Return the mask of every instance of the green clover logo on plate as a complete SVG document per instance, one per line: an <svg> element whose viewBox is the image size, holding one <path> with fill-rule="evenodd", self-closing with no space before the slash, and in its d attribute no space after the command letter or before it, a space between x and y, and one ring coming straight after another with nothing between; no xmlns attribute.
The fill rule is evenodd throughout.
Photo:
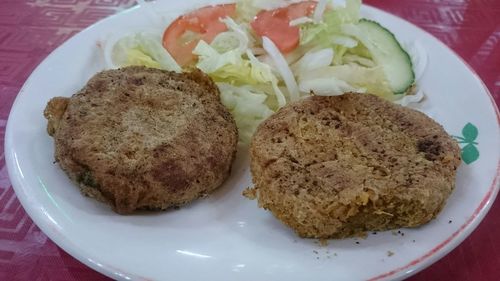
<svg viewBox="0 0 500 281"><path fill-rule="evenodd" d="M458 140L459 144L465 145L461 149L461 157L464 163L468 164L472 163L478 159L480 155L479 151L476 146L479 144L475 141L477 138L479 133L477 127L471 123L467 123L462 130L462 136L453 136Z"/></svg>

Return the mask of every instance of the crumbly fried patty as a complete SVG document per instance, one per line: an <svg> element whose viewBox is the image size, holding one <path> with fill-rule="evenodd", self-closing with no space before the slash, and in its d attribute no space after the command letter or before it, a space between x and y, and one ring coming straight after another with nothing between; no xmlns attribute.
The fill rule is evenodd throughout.
<svg viewBox="0 0 500 281"><path fill-rule="evenodd" d="M419 226L433 219L441 210L454 187L456 170L460 163L460 150L457 144L444 130L441 126L420 112L396 105L369 94L346 94L341 96L329 97L313 96L284 107L260 125L252 140L251 147L251 170L259 206L269 210L280 220L292 228L302 237L319 238L339 238L362 234L367 231Z"/></svg>
<svg viewBox="0 0 500 281"><path fill-rule="evenodd" d="M110 203L119 214L126 214L138 209L163 209L184 204L209 193L222 184L229 175L237 144L237 128L230 114L220 102L218 89L209 77L198 71L183 74L142 67L127 67L121 69L104 71L95 75L83 89L70 98L55 97L47 105L44 114L48 121L47 131L55 140L55 158L63 170L78 184L85 195Z"/></svg>

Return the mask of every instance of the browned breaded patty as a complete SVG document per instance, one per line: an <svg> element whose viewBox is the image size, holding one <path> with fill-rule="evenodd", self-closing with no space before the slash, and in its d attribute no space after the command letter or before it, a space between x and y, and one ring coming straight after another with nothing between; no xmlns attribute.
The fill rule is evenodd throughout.
<svg viewBox="0 0 500 281"><path fill-rule="evenodd" d="M391 103L369 94L346 94L341 96L327 97L310 97L284 107L260 125L252 140L251 147L251 171L259 206L269 210L280 220L292 228L302 237L319 238L338 238L357 235L369 230L385 230L402 227L416 227L433 219L441 210L454 187L456 170L460 163L460 150L458 145L444 130L441 126L422 113Z"/></svg>
<svg viewBox="0 0 500 281"><path fill-rule="evenodd" d="M104 71L95 75L83 89L70 98L55 97L47 105L44 114L48 121L48 132L55 140L55 158L61 167L81 188L84 194L111 204L116 212L126 214L138 209L163 209L184 204L209 193L222 184L229 175L237 144L237 128L230 114L220 102L218 89L209 77L198 71L182 74L144 67L127 67L123 69Z"/></svg>

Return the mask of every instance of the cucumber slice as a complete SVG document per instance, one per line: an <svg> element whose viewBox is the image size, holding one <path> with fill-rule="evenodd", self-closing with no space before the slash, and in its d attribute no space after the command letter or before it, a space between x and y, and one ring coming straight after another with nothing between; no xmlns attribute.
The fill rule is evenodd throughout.
<svg viewBox="0 0 500 281"><path fill-rule="evenodd" d="M375 63L381 66L388 81L391 89L395 94L404 94L411 88L415 81L415 76L411 59L407 52L403 49L395 37L394 34L378 23L372 20L362 19L356 24L347 24L342 27L342 32L354 37L363 43L370 52Z"/></svg>

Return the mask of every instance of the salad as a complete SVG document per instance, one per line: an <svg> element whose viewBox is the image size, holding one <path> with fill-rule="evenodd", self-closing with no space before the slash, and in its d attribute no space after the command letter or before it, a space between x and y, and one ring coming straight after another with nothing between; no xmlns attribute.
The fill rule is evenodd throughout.
<svg viewBox="0 0 500 281"><path fill-rule="evenodd" d="M147 31L122 37L105 47L105 59L108 67L112 68L131 65L140 65L178 72L196 67L210 76L220 89L222 103L231 111L239 129L240 140L247 144L259 123L288 103L310 95L339 95L347 92L370 93L404 105L419 101L423 96L421 91L415 92L415 80L414 61L407 51L390 31L377 22L360 17L361 0L346 0L344 5L335 4L327 0L312 1L276 0L239 0L235 3L203 7L180 16L168 25L161 35Z"/></svg>

